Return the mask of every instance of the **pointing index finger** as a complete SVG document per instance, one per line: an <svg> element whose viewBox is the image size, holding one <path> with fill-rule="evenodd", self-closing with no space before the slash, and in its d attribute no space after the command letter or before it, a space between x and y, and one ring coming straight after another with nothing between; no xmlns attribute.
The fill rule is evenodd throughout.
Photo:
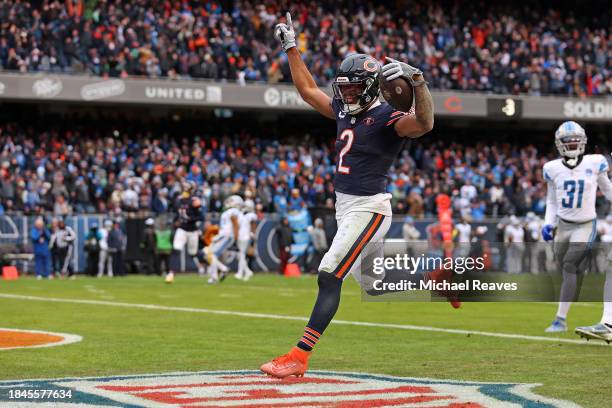
<svg viewBox="0 0 612 408"><path fill-rule="evenodd" d="M290 12L287 12L286 15L287 25L291 27L292 25L292 20Z"/></svg>

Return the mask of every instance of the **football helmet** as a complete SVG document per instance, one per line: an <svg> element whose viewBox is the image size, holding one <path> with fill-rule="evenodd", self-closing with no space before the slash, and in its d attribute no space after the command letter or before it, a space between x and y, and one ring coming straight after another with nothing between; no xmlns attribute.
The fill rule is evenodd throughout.
<svg viewBox="0 0 612 408"><path fill-rule="evenodd" d="M555 145L561 156L568 159L575 159L584 154L587 141L587 137L584 129L580 125L573 121L566 121L559 126L555 133Z"/></svg>
<svg viewBox="0 0 612 408"><path fill-rule="evenodd" d="M255 210L255 206L253 201L249 199L248 199L243 202L242 209L245 212L254 212Z"/></svg>
<svg viewBox="0 0 612 408"><path fill-rule="evenodd" d="M232 208L236 208L240 209L243 203L243 199L238 195L230 195L224 202L224 207L227 209Z"/></svg>
<svg viewBox="0 0 612 408"><path fill-rule="evenodd" d="M335 99L339 100L341 111L346 114L355 115L363 111L378 98L380 92L379 81L380 64L377 60L370 56L365 54L352 54L345 58L340 65L335 79L332 85Z"/></svg>

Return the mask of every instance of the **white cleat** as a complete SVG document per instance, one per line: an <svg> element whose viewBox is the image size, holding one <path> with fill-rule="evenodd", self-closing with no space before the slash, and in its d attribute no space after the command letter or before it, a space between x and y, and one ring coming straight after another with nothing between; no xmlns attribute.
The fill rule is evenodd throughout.
<svg viewBox="0 0 612 408"><path fill-rule="evenodd" d="M174 279L174 274L173 272L169 272L168 274L167 272L165 279L165 283L169 284L173 283Z"/></svg>
<svg viewBox="0 0 612 408"><path fill-rule="evenodd" d="M544 329L546 333L555 333L566 332L567 330L567 324L565 319L560 319L562 318L557 317L548 328Z"/></svg>
<svg viewBox="0 0 612 408"><path fill-rule="evenodd" d="M594 339L606 341L608 344L612 343L612 328L607 325L601 323L590 326L584 326L576 327L575 332L577 334L582 338L586 338L587 340Z"/></svg>

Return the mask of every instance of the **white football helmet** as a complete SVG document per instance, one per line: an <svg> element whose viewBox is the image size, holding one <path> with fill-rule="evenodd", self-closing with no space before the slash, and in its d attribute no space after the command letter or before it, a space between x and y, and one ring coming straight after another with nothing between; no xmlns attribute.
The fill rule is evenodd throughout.
<svg viewBox="0 0 612 408"><path fill-rule="evenodd" d="M253 200L248 199L246 200L245 200L242 206L242 210L245 212L254 212L255 210L255 206Z"/></svg>
<svg viewBox="0 0 612 408"><path fill-rule="evenodd" d="M555 133L555 144L561 156L568 159L575 159L584 154L587 142L587 137L584 129L580 125L573 121L566 121L559 126Z"/></svg>
<svg viewBox="0 0 612 408"><path fill-rule="evenodd" d="M236 208L240 209L243 204L243 200L240 196L236 195L230 195L224 202L224 207L228 209L231 208Z"/></svg>

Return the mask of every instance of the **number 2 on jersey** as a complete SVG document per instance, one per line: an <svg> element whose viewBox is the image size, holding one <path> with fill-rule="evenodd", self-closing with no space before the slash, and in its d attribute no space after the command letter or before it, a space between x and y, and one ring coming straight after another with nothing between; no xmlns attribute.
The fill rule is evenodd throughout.
<svg viewBox="0 0 612 408"><path fill-rule="evenodd" d="M344 166L343 163L344 156L349 152L352 146L354 138L354 133L352 129L345 129L339 136L340 140L347 140L346 144L341 150L339 156L338 168L338 172L345 174L350 174L350 166Z"/></svg>
<svg viewBox="0 0 612 408"><path fill-rule="evenodd" d="M576 180L566 180L564 183L564 189L566 193L566 197L562 199L562 204L563 208L574 208L574 201L576 190ZM578 180L578 197L576 201L576 208L581 208L584 189L584 180Z"/></svg>

